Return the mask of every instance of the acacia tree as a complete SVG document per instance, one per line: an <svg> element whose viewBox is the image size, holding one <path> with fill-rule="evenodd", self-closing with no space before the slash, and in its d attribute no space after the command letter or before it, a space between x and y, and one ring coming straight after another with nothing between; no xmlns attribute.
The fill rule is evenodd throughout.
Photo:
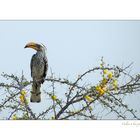
<svg viewBox="0 0 140 140"><path fill-rule="evenodd" d="M22 119L32 120L43 119L54 119L58 120L75 119L105 119L103 118L110 119L139 119L140 117L137 113L137 111L131 108L128 104L124 102L124 97L130 94L138 94L140 90L140 74L133 76L127 71L130 69L131 64L126 67L112 66L106 65L102 58L100 66L95 67L88 70L80 75L77 76L73 82L67 78L56 77L52 72L50 76L48 75L45 83L47 84L43 89L42 94L46 100L44 109L35 111L34 108L34 103L30 103L29 99L30 95L32 81L28 81L23 73L20 77L13 74L8 74L2 73L1 76L5 79L4 82L0 82L1 99L0 100L0 113L1 119L11 119L15 120ZM91 79L95 75L97 75L99 80ZM36 102L36 108L40 104ZM2 117L2 114L6 114L6 117ZM90 82L87 82L88 77L90 80ZM111 117L104 117L109 115Z"/></svg>

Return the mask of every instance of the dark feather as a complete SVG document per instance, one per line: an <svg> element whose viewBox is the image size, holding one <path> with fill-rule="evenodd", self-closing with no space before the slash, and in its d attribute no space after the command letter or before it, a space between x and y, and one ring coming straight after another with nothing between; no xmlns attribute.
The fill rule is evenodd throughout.
<svg viewBox="0 0 140 140"><path fill-rule="evenodd" d="M44 58L44 70L43 77L44 81L41 83L44 83L47 72L48 68L48 62L47 58Z"/></svg>
<svg viewBox="0 0 140 140"><path fill-rule="evenodd" d="M31 59L30 67L31 69L31 78L32 76L32 72L33 62L35 58L35 55L37 54L34 54Z"/></svg>

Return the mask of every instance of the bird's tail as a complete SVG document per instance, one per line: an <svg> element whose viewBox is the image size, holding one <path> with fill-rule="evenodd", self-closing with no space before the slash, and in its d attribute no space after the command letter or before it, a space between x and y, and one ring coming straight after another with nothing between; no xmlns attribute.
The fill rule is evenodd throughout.
<svg viewBox="0 0 140 140"><path fill-rule="evenodd" d="M32 89L30 101L33 102L37 102L37 103L41 102L41 94L40 90L41 86L41 83L35 82L33 82L32 87Z"/></svg>

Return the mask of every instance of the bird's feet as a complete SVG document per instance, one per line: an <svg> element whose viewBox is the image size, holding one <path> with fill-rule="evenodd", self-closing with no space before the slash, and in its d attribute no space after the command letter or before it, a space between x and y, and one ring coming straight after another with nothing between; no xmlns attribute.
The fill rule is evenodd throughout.
<svg viewBox="0 0 140 140"><path fill-rule="evenodd" d="M32 94L31 95L30 102L33 102L31 103L35 102L40 103L41 101L41 95L40 97L41 92L37 93L35 93L31 91Z"/></svg>

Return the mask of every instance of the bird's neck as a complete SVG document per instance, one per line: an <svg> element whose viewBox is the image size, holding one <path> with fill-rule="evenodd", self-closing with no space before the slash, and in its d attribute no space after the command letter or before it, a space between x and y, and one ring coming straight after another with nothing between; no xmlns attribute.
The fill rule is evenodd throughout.
<svg viewBox="0 0 140 140"><path fill-rule="evenodd" d="M43 56L44 57L46 55L44 51L37 51L37 53L35 54Z"/></svg>

